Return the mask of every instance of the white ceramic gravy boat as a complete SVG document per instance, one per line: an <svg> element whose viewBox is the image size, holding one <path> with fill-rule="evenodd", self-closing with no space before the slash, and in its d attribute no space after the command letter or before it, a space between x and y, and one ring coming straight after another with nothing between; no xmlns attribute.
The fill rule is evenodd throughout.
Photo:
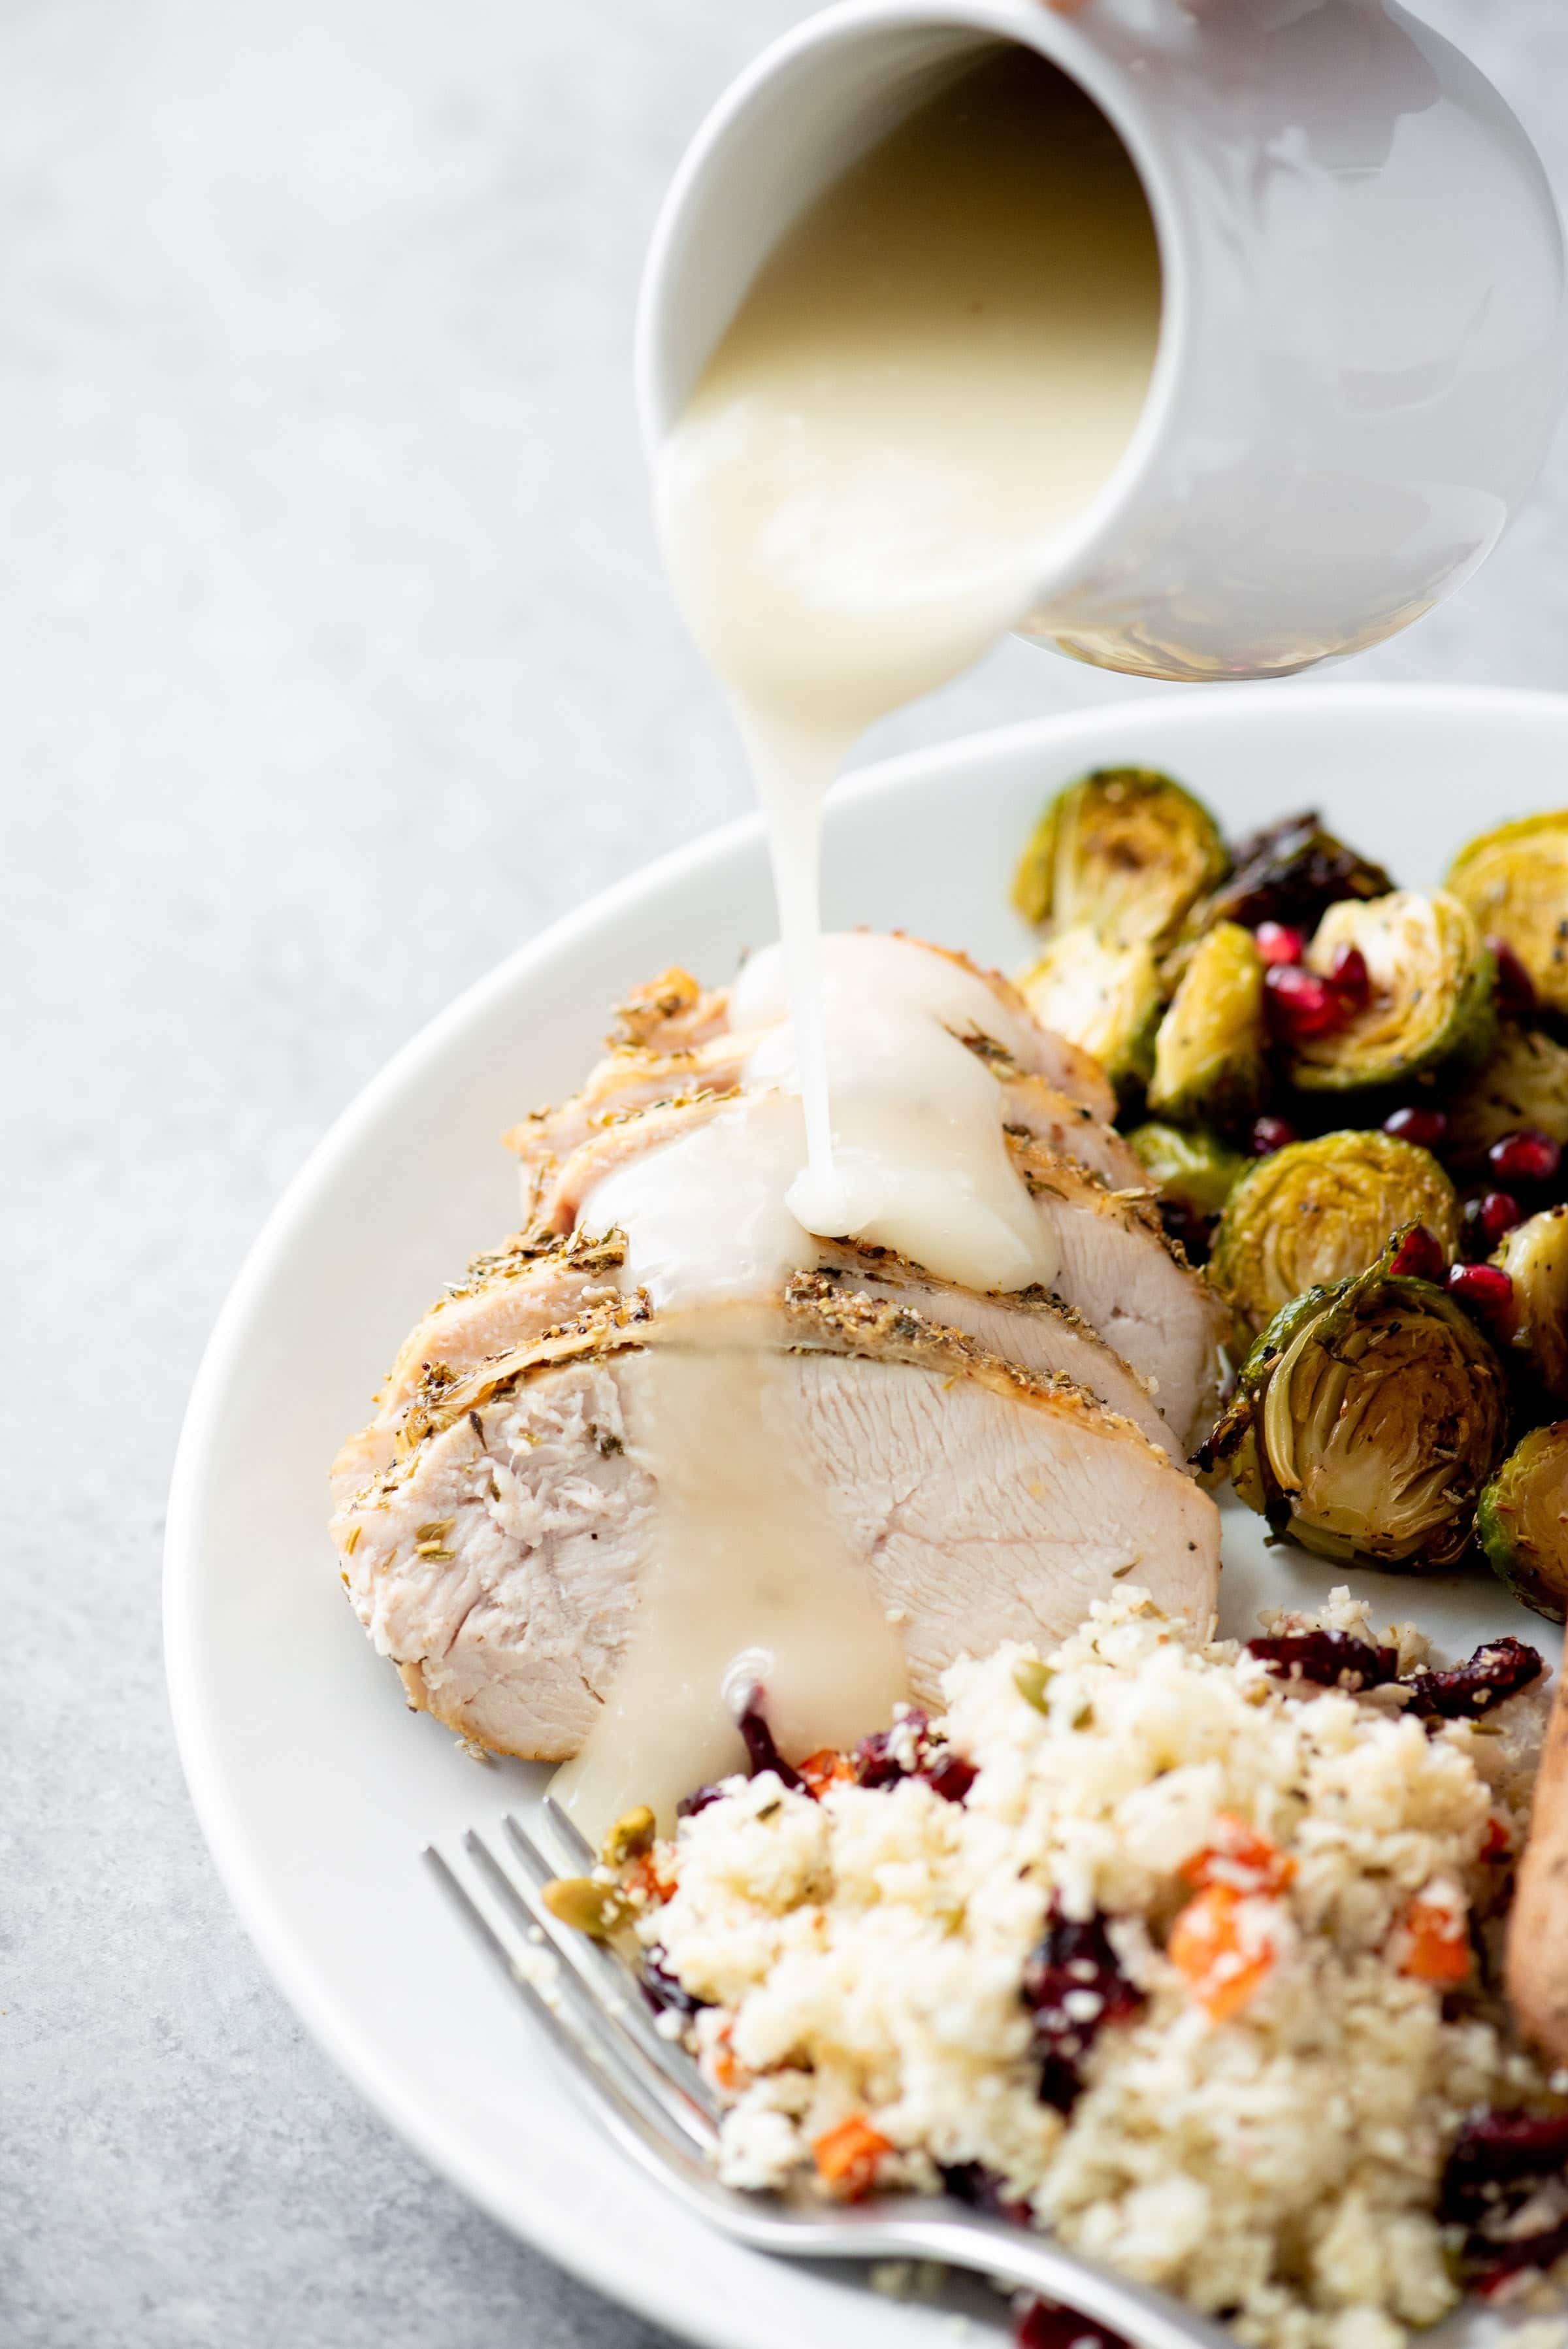
<svg viewBox="0 0 1568 2349"><path fill-rule="evenodd" d="M1217 0L1198 16L1172 0L1100 0L1068 17L1034 0L851 0L800 25L760 57L710 113L680 167L658 223L645 278L638 336L639 405L650 450L670 428L762 258L820 189L962 59L1001 39L1028 44L1074 77L1117 129L1142 178L1161 246L1163 288L1159 355L1142 418L1122 461L1080 525L1042 555L1037 596L1024 632L1080 659L1124 671L1196 679L1282 675L1387 638L1449 594L1491 553L1534 480L1559 415L1568 367L1562 231L1539 159L1501 99L1465 57L1390 0Z"/></svg>

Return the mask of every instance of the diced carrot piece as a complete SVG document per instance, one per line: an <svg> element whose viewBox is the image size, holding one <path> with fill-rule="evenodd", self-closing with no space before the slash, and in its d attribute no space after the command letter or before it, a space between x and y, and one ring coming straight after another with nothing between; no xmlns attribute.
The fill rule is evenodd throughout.
<svg viewBox="0 0 1568 2349"><path fill-rule="evenodd" d="M734 2054L731 2044L733 2025L727 2023L719 2033L709 2059L709 2067L717 2085L727 2092L740 2093L749 2085L750 2075Z"/></svg>
<svg viewBox="0 0 1568 2349"><path fill-rule="evenodd" d="M816 2165L823 2179L846 2199L858 2199L872 2188L882 2158L892 2149L891 2143L861 2115L854 2115L818 2137L811 2147Z"/></svg>
<svg viewBox="0 0 1568 2349"><path fill-rule="evenodd" d="M1174 1921L1167 1943L1166 1954L1186 1979L1194 1998L1216 2023L1231 2019L1247 2004L1274 1966L1271 1951L1243 1952L1237 1913L1245 1896L1227 1884L1212 1884L1184 1908Z"/></svg>
<svg viewBox="0 0 1568 2349"><path fill-rule="evenodd" d="M853 1783L855 1775L853 1765L847 1755L834 1749L822 1748L809 1755L796 1766L809 1794L818 1800L834 1785Z"/></svg>
<svg viewBox="0 0 1568 2349"><path fill-rule="evenodd" d="M641 1894L647 1903L662 1903L669 1899L677 1889L676 1878L661 1874L653 1852L638 1856L624 1873L624 1883L629 1892Z"/></svg>
<svg viewBox="0 0 1568 2349"><path fill-rule="evenodd" d="M1296 1873L1296 1861L1250 1824L1231 1813L1218 1815L1214 1841L1185 1863L1179 1871L1184 1880L1197 1889L1218 1884L1243 1893L1279 1893L1288 1886Z"/></svg>
<svg viewBox="0 0 1568 2349"><path fill-rule="evenodd" d="M1465 1981L1470 1973L1472 1960L1466 1921L1449 1907L1417 1899L1409 1904L1400 1923L1408 1943L1398 1970L1406 1976L1438 1986L1453 1986Z"/></svg>

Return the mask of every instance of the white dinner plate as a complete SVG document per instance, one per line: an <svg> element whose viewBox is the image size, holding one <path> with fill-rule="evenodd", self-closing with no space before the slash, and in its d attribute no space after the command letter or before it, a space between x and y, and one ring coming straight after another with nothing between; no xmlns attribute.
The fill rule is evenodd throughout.
<svg viewBox="0 0 1568 2349"><path fill-rule="evenodd" d="M625 2166L523 2014L458 1931L418 1860L421 1847L534 1795L544 1773L522 1763L479 1767L436 1721L407 1712L395 1672L374 1654L344 1598L325 1526L326 1467L410 1324L470 1255L516 1223L516 1168L497 1138L522 1112L572 1090L591 1061L617 994L676 960L718 982L773 926L758 824L748 820L705 838L607 893L520 951L418 1035L346 1111L298 1175L257 1241L218 1322L193 1392L175 1471L166 1544L166 1641L174 1719L192 1797L224 1882L264 1961L310 2031L381 2114L429 2161L490 2212L603 2291L714 2349L901 2349L952 2337L936 2312L869 2292L855 2271L777 2263L714 2238ZM1009 968L1028 943L1007 903L1008 874L1046 794L1086 767L1121 762L1169 767L1236 833L1305 804L1412 885L1436 882L1452 848L1484 824L1568 799L1568 698L1461 688L1331 686L1219 688L1015 728L898 760L846 783L830 812L825 896L832 926L903 926ZM1558 1653L1557 1635L1516 1607L1484 1573L1425 1581L1358 1576L1380 1612L1413 1614L1460 1651L1506 1627ZM1232 1506L1225 1525L1225 1628L1244 1630L1265 1597L1309 1596L1344 1577L1300 1555L1264 1551L1258 1520Z"/></svg>

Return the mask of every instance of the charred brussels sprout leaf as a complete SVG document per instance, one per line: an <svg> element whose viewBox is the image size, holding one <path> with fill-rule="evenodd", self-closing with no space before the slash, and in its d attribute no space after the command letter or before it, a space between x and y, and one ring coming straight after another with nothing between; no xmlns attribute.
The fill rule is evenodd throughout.
<svg viewBox="0 0 1568 2349"><path fill-rule="evenodd" d="M1223 874L1229 863L1219 829L1200 802L1168 777L1154 771L1127 768L1098 771L1062 790L1047 807L1025 851L1015 877L1014 903L1027 921L1065 930L1088 925L1116 946L1161 942L1171 936L1191 903Z"/></svg>
<svg viewBox="0 0 1568 2349"><path fill-rule="evenodd" d="M1399 891L1367 903L1344 901L1327 909L1308 948L1308 966L1323 976L1332 975L1336 957L1354 947L1363 956L1370 986L1366 1003L1340 1025L1298 1042L1289 1070L1294 1082L1304 1091L1331 1092L1388 1089L1447 1064L1482 1061L1495 1040L1494 966L1472 916L1454 896Z"/></svg>
<svg viewBox="0 0 1568 2349"><path fill-rule="evenodd" d="M1195 910L1188 926L1206 927L1220 920L1233 920L1253 929L1267 919L1311 932L1329 905L1343 899L1369 899L1387 895L1395 885L1383 868L1360 856L1324 829L1317 812L1310 811L1287 818L1243 842L1234 849L1232 874Z"/></svg>
<svg viewBox="0 0 1568 2349"><path fill-rule="evenodd" d="M1212 1135L1150 1122L1133 1130L1127 1137L1162 1201L1204 1217L1220 1213L1233 1186L1252 1163Z"/></svg>
<svg viewBox="0 0 1568 2349"><path fill-rule="evenodd" d="M1511 1345L1527 1362L1541 1385L1554 1401L1568 1403L1568 1206L1559 1206L1528 1218L1506 1236L1491 1260L1509 1274L1513 1288L1507 1325Z"/></svg>
<svg viewBox="0 0 1568 2349"><path fill-rule="evenodd" d="M1450 1261L1457 1251L1462 1218L1452 1184L1429 1151L1377 1131L1346 1130L1288 1145L1253 1165L1230 1194L1213 1244L1211 1274L1249 1333L1254 1333L1304 1290L1361 1273L1374 1264L1396 1231L1412 1222L1427 1226Z"/></svg>
<svg viewBox="0 0 1568 2349"><path fill-rule="evenodd" d="M1034 1018L1097 1058L1120 1094L1146 1083L1152 1066L1154 1036L1161 1012L1161 990L1154 954L1146 940L1118 947L1086 925L1054 936L1037 962L1017 981Z"/></svg>
<svg viewBox="0 0 1568 2349"><path fill-rule="evenodd" d="M1568 1012L1568 811L1536 815L1506 823L1479 836L1460 852L1449 869L1446 887L1467 905L1483 934L1506 940L1524 965L1542 1005L1553 1012Z"/></svg>
<svg viewBox="0 0 1568 2349"><path fill-rule="evenodd" d="M1208 932L1196 946L1157 1032L1148 1100L1151 1112L1182 1123L1238 1123L1256 1111L1264 1087L1265 1040L1263 962L1252 934L1235 924L1222 923Z"/></svg>
<svg viewBox="0 0 1568 2349"><path fill-rule="evenodd" d="M1489 1059L1449 1102L1446 1154L1460 1169L1479 1166L1494 1142L1526 1128L1542 1132L1568 1147L1568 1048L1541 1031L1504 1023Z"/></svg>
<svg viewBox="0 0 1568 2349"><path fill-rule="evenodd" d="M1437 1570L1455 1563L1470 1541L1479 1495L1497 1464L1507 1433L1505 1382L1500 1362L1476 1325L1441 1289L1419 1279L1390 1276L1380 1263L1356 1279L1296 1299L1271 1323L1243 1366L1237 1394L1212 1440L1243 1501L1267 1518L1272 1531L1329 1558L1409 1571Z"/></svg>
<svg viewBox="0 0 1568 2349"><path fill-rule="evenodd" d="M1477 1520L1477 1535L1492 1569L1528 1608L1561 1624L1568 1614L1568 1420L1530 1431L1481 1494Z"/></svg>

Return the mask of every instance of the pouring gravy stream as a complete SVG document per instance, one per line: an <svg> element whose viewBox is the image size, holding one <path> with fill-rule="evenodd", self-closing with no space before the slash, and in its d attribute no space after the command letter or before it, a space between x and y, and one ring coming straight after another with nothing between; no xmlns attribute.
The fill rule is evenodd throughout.
<svg viewBox="0 0 1568 2349"><path fill-rule="evenodd" d="M752 762L769 835L782 946L748 967L733 992L732 1025L760 1031L747 1081L777 1088L769 1109L728 1107L685 1138L617 1169L583 1203L583 1224L628 1233L625 1282L673 1313L755 1299L816 1258L815 1237L877 1242L972 1288L1014 1290L1053 1278L1038 1221L1006 1151L1000 1087L961 1040L983 1020L973 975L899 940L820 937L818 875L822 800L848 752L870 723L957 676L1025 616L1049 546L1083 516L1123 456L1147 398L1160 323L1160 267L1149 206L1125 149L1078 86L1031 51L1004 47L960 70L830 186L785 236L753 282L659 457L656 492L663 546L684 615L728 694ZM904 1692L899 1642L788 1441L781 1360L743 1312L741 1340L673 1350L644 1441L668 1506L622 1671L583 1754L561 1773L557 1789L591 1838L633 1802L652 1802L666 1831L679 1794L743 1762L734 1710L743 1685L761 1682L782 1750L853 1742Z"/></svg>

